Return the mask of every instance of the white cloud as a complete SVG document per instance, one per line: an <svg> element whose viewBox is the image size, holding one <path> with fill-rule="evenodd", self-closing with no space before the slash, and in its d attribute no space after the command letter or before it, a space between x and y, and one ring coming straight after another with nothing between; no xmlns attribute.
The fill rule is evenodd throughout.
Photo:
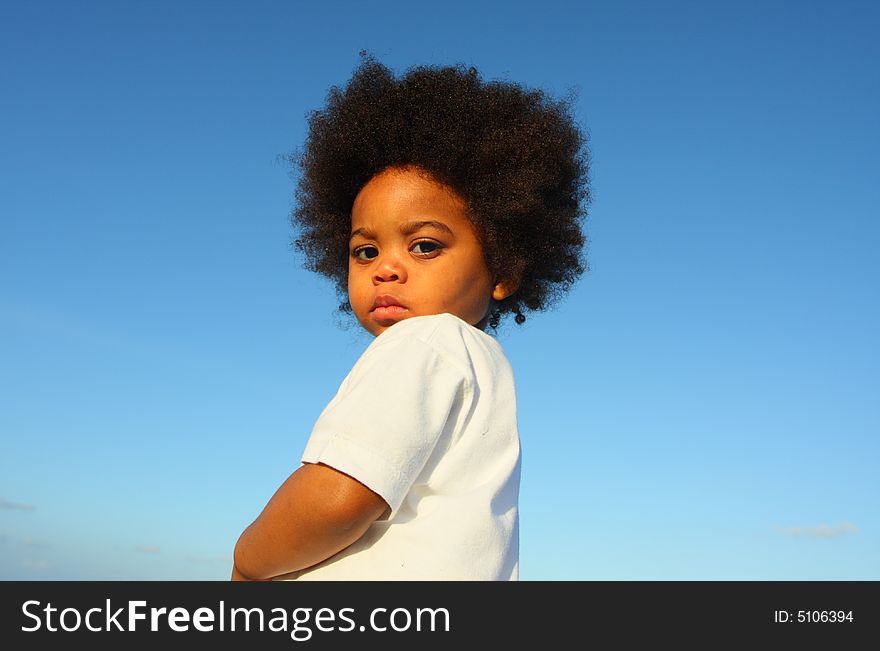
<svg viewBox="0 0 880 651"><path fill-rule="evenodd" d="M17 535L9 535L6 533L0 533L0 544L5 544L9 543L15 545L19 545L33 549L46 549L52 546L50 543L36 539L30 536L21 537Z"/></svg>
<svg viewBox="0 0 880 651"><path fill-rule="evenodd" d="M191 563L216 563L231 564L233 559L230 555L202 556L188 555L183 558Z"/></svg>
<svg viewBox="0 0 880 651"><path fill-rule="evenodd" d="M0 497L0 509L9 510L35 511L35 507L30 504L14 502L9 501L4 498Z"/></svg>
<svg viewBox="0 0 880 651"><path fill-rule="evenodd" d="M29 536L22 539L22 543L26 546L32 548L47 548L51 545L45 542L33 539L33 538Z"/></svg>
<svg viewBox="0 0 880 651"><path fill-rule="evenodd" d="M22 561L22 566L26 569L37 572L44 572L52 569L52 565L49 561L42 559L26 559Z"/></svg>
<svg viewBox="0 0 880 651"><path fill-rule="evenodd" d="M155 545L137 545L136 550L142 553L151 554L156 554L160 552L160 547Z"/></svg>
<svg viewBox="0 0 880 651"><path fill-rule="evenodd" d="M793 537L821 538L823 539L834 538L849 534L855 534L860 532L858 527L848 522L843 522L835 526L829 526L824 524L814 527L790 527L782 528L782 532L787 535Z"/></svg>

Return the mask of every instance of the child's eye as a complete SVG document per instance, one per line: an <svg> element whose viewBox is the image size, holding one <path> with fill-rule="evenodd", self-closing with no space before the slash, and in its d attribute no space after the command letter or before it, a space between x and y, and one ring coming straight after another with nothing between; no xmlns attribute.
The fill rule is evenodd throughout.
<svg viewBox="0 0 880 651"><path fill-rule="evenodd" d="M435 257L441 248L443 248L441 244L437 242L429 240L421 240L412 244L411 251L421 257L426 258Z"/></svg>
<svg viewBox="0 0 880 651"><path fill-rule="evenodd" d="M357 248L352 252L352 256L359 260L363 261L367 261L372 259L378 256L378 249L373 246L362 246Z"/></svg>

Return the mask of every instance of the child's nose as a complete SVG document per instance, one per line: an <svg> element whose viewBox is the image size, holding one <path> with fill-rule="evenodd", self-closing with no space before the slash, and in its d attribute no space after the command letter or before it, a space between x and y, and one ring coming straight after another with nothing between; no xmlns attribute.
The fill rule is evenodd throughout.
<svg viewBox="0 0 880 651"><path fill-rule="evenodd" d="M397 255L390 254L384 254L376 266L373 278L374 284L386 282L405 282L407 274L405 266Z"/></svg>

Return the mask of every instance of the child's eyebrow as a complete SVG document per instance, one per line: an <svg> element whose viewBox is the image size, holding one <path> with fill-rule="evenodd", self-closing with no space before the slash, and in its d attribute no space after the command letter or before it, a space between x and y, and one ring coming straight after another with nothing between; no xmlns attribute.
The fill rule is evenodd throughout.
<svg viewBox="0 0 880 651"><path fill-rule="evenodd" d="M453 235L452 231L448 226L441 222L432 220L424 220L420 221L412 221L404 223L401 227L401 233L405 235L410 235L425 227L430 227L444 232L450 235Z"/></svg>
<svg viewBox="0 0 880 651"><path fill-rule="evenodd" d="M410 235L425 227L429 227L446 233L450 235L455 235L448 226L441 222L433 220L406 221L400 228L400 232L404 235ZM375 234L372 230L363 227L353 230L350 236L350 240L356 236L360 235L367 239L375 239Z"/></svg>

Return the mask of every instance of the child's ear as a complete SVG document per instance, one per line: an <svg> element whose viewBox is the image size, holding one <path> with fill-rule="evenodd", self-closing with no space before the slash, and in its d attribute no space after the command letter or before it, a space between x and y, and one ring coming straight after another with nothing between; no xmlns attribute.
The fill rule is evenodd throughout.
<svg viewBox="0 0 880 651"><path fill-rule="evenodd" d="M510 296L518 290L519 286L519 280L500 279L502 280L496 280L493 290L492 295L493 300L500 301Z"/></svg>

